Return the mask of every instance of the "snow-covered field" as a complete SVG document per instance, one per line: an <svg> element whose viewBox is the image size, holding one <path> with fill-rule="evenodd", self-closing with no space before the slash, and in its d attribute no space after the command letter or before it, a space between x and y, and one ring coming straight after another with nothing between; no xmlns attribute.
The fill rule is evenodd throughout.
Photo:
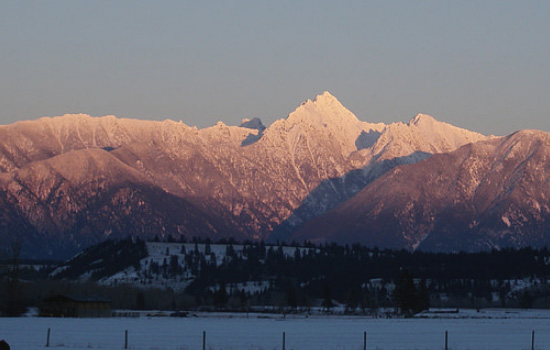
<svg viewBox="0 0 550 350"><path fill-rule="evenodd" d="M367 349L422 349L439 350L444 348L444 332L448 331L448 349L531 349L531 332L535 330L535 349L550 349L550 311L509 312L503 311L474 313L464 313L465 318L440 316L430 318L404 319L375 319L359 317L329 316L288 316L284 319L278 315L240 314L200 314L196 317L181 318L155 317L97 319L63 319L26 317L20 318L0 318L0 339L6 339L13 350L27 350L44 348L46 344L47 330L51 328L50 347L63 350L82 349L124 349L126 329L128 332L128 348L153 350L176 349L202 349L203 331L206 331L206 349L257 350L282 349L282 335L285 331L286 349L305 350L339 349L344 350L363 349L363 332L367 331Z"/></svg>

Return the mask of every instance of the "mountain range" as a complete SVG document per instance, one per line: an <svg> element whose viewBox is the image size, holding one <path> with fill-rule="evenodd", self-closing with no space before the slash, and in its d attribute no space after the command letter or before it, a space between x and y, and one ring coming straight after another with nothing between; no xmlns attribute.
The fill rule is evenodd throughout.
<svg viewBox="0 0 550 350"><path fill-rule="evenodd" d="M550 134L538 131L520 131L504 137L486 136L441 122L428 115L418 114L407 123L377 124L361 121L326 91L312 100L307 100L286 117L266 127L256 118L243 120L241 126L228 126L221 122L202 130L171 120L153 121L71 115L20 122L0 127L0 233L4 247L21 241L23 256L41 258L64 258L105 239L131 236L218 239L232 237L238 240L297 241L360 243L381 247L451 251L471 251L514 246L546 246L549 236L546 224L549 212L548 161Z"/></svg>

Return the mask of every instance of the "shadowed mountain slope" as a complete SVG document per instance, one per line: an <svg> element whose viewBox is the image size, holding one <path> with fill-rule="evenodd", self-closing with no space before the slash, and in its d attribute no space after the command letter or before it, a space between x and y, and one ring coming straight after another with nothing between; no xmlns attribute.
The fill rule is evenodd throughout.
<svg viewBox="0 0 550 350"><path fill-rule="evenodd" d="M548 224L550 217L550 134L525 129L508 136L467 145L453 152L433 156L416 164L398 167L379 178L343 205L304 225L289 238L297 240L357 242L383 247L451 251L468 250L482 250L509 246L516 247L529 245L539 247L546 246L550 241L550 228Z"/></svg>

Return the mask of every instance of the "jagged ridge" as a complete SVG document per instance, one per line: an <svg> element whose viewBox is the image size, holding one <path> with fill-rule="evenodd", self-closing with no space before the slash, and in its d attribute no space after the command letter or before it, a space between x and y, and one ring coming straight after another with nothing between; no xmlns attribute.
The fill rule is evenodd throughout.
<svg viewBox="0 0 550 350"><path fill-rule="evenodd" d="M356 241L381 247L452 251L466 250L470 251L506 247L530 246L543 247L549 243L550 231L546 223L550 218L550 190L547 186L550 168L548 163L550 140L550 134L536 131L520 131L509 136L467 145L453 152L438 155L412 165L397 168L378 179L348 202L301 227L292 238L297 240L305 239L347 242Z"/></svg>
<svg viewBox="0 0 550 350"><path fill-rule="evenodd" d="M483 135L457 128L420 114L407 124L373 124L360 121L333 96L327 91L313 100L306 101L286 118L277 121L265 129L259 120L245 121L242 126L228 126L221 122L209 128L199 129L168 120L159 122L118 119L112 116L98 118L82 115L70 115L14 124L0 127L0 203L6 214L0 224L5 232L14 225L25 227L36 237L54 237L67 246L67 251L104 238L110 227L120 227L117 232L144 236L153 235L153 231L160 235L221 236L256 239L269 239L274 230L283 226L287 227L286 235L299 225L346 201L382 174L402 164L414 163L437 153L446 152L468 143L486 139ZM146 188L150 195L138 195ZM54 249L47 254L57 254Z"/></svg>

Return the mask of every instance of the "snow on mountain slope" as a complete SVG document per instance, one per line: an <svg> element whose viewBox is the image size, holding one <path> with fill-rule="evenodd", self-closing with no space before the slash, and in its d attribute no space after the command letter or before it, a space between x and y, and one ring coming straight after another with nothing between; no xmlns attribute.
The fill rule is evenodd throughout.
<svg viewBox="0 0 550 350"><path fill-rule="evenodd" d="M343 203L381 175L399 165L415 163L436 153L446 152L467 143L482 140L485 136L451 126L424 115L419 115L406 124L373 124L361 121L327 91L312 100L307 100L286 117L265 128L259 119L245 120L241 126L228 126L221 122L204 130L173 121L142 121L104 116L68 115L0 126L0 205L19 219L19 224L31 228L36 236L44 235L54 229L31 218L36 216L34 206L22 207L21 202L30 203L32 197L42 198L44 192L49 194L41 205L45 208L50 204L66 210L53 211L61 218L76 217L83 222L71 226L70 232L59 223L58 237L65 235L75 242L88 233L82 231L88 221L99 220L87 205L100 197L105 206L102 210L119 210L117 204L106 199L123 187L129 194L147 187L147 199L125 201L125 211L136 213L143 200L153 207L158 205L168 212L154 212L163 218L166 228L160 229L160 236L170 233L201 236L222 235L255 239L269 239L280 227L283 238L299 225ZM128 221L137 227L127 227L130 232L152 232L146 226L153 212L149 210ZM187 209L169 208L158 203L164 195L173 206L177 202ZM53 169L50 160L56 164L55 171L34 175L25 169ZM23 176L28 186L21 192L10 190L21 187L18 176ZM114 215L103 224L118 226ZM153 226L159 228L160 220Z"/></svg>
<svg viewBox="0 0 550 350"><path fill-rule="evenodd" d="M18 233L23 239L23 246L30 256L61 258L74 254L75 250L97 243L104 239L125 237L129 234L145 237L163 236L169 234L193 237L200 233L215 239L230 236L244 238L241 234L214 215L203 210L186 199L172 195L160 189L142 173L130 167L114 156L112 152L99 149L84 149L66 153L46 160L34 162L16 171L0 174L0 206L11 215L1 217L0 241L6 242L4 235Z"/></svg>
<svg viewBox="0 0 550 350"><path fill-rule="evenodd" d="M423 114L418 114L410 120L409 124L399 123L389 124L383 131L373 147L371 153L373 158L380 160L392 159L398 157L408 156L416 152L422 152L432 154L448 152L456 149L466 144L476 142L487 139L487 136L460 128L454 126L447 123L437 121L433 117Z"/></svg>
<svg viewBox="0 0 550 350"><path fill-rule="evenodd" d="M506 137L498 138L467 145L453 152L437 155L413 165L398 167L376 180L345 204L304 225L292 238L298 240L306 239L348 242L356 241L381 247L403 248L451 251L487 249L510 246L516 247L529 245L541 247L550 243L550 232L545 224L550 218L550 189L547 185L550 180L550 134L537 131L521 131Z"/></svg>
<svg viewBox="0 0 550 350"><path fill-rule="evenodd" d="M289 150L295 153L302 137L319 138L328 143L333 149L338 150L338 156L346 157L358 149L356 143L362 132L376 131L380 131L386 126L381 123L377 124L373 124L360 121L355 115L348 110L333 96L329 92L325 91L322 95L317 96L315 100L308 100L300 106L285 119L277 121L266 131L266 138L275 137L281 134L285 134L289 143Z"/></svg>
<svg viewBox="0 0 550 350"><path fill-rule="evenodd" d="M251 129L247 127L228 126L222 122L219 122L215 125L198 131L199 136L205 144L214 145L214 144L225 145L229 145L233 147L240 147L245 139L251 135L258 136L260 131Z"/></svg>
<svg viewBox="0 0 550 350"><path fill-rule="evenodd" d="M436 154L451 151L469 143L489 139L486 136L450 125L436 120L430 116L418 113L408 124L396 123L379 128L370 129L368 133L364 130L359 138L363 140L362 147L358 147L349 157L350 163L355 165L356 169L347 172L342 176L330 176L305 198L300 207L296 209L288 219L276 228L271 240L289 240L293 231L300 225L334 208L348 200L374 180L395 167L406 164L412 164Z"/></svg>
<svg viewBox="0 0 550 350"><path fill-rule="evenodd" d="M170 136L179 135L185 135L193 132L197 133L196 128L191 128L183 124L167 120L162 122L127 119L119 119L112 116L96 117L80 114L74 114L57 117L44 117L37 120L20 122L5 126L0 126L0 171L5 172L17 169L31 162L48 158L75 150L91 148L115 148L135 142L146 142L150 140L158 143L169 141Z"/></svg>
<svg viewBox="0 0 550 350"><path fill-rule="evenodd" d="M202 211L211 213L235 229L227 231L232 235L244 235L253 239L265 238L274 227L290 215L308 193L329 176L341 176L352 169L345 156L353 149L354 140L348 140L349 134L360 135L362 130L353 131L352 124L359 127L363 125L333 97L326 95L306 104L313 112L306 113L299 108L288 119L288 123L280 123L293 130L278 129L277 125L271 126L258 141L243 147L243 143L251 134L259 136L259 131L244 127L228 126L222 123L200 130L173 121L155 122L136 121L111 117L95 118L83 115L70 115L20 123L4 127L0 131L11 137L0 143L3 170L10 173L35 162L59 157L61 163L78 165L70 155L71 152L91 148L101 148L127 166L138 172L148 184L168 194L184 199ZM66 207L82 208L89 199L84 189L77 197L60 196ZM332 123L332 112L340 119L335 129L330 125L317 125L317 119ZM77 183L78 171L75 166L74 173L66 176L68 182ZM46 230L38 221L31 221L38 232ZM17 208L17 197L11 196L5 200ZM333 131L326 133L317 133L320 127ZM109 192L112 184L105 186L99 190ZM5 186L13 186L14 178L10 179ZM194 235L203 235L207 232L195 231ZM30 217L31 213L23 213L21 217Z"/></svg>

